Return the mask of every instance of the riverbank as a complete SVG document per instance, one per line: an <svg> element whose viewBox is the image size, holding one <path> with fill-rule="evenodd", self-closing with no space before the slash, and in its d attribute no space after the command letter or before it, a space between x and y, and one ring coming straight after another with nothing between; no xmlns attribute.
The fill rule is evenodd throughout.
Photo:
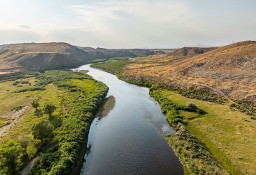
<svg viewBox="0 0 256 175"><path fill-rule="evenodd" d="M25 165L37 154L38 158L31 170L29 174L71 174L80 171L80 167L76 168L84 155L84 151L82 148L86 147L86 142L90 125L94 117L96 110L104 99L108 91L107 86L102 83L95 80L84 72L60 71L48 71L44 72L26 75L23 77L12 77L12 79L5 79L1 81L0 86L1 102L0 115L4 114L9 111L22 109L24 106L28 106L20 120L8 131L0 138L0 154L0 174L18 174ZM1 116L0 121L7 122L11 122L11 118ZM42 127L46 136L41 132L37 133L36 127ZM12 161L8 163L8 155L16 154ZM12 149L16 151L13 154Z"/></svg>
<svg viewBox="0 0 256 175"><path fill-rule="evenodd" d="M226 170L222 167L215 157L210 153L206 145L194 136L188 128L192 120L194 120L206 117L207 113L204 108L198 107L198 103L193 103L185 104L179 103L171 98L167 95L162 92L167 90L162 90L158 88L150 88L150 95L160 103L162 111L166 116L167 119L172 126L176 131L175 135L167 135L165 137L169 144L175 151L177 155L180 159L184 166L185 174L194 175L202 174L202 175L207 173L211 174L222 175L228 174ZM233 174L235 174L233 169L229 167Z"/></svg>
<svg viewBox="0 0 256 175"><path fill-rule="evenodd" d="M188 169L188 173L192 170L196 169L203 170L204 168L201 163L205 161L204 159L199 159L197 166L190 163L194 160L193 152L200 152L196 149L193 151L193 147L187 145L196 145L197 148L203 147L211 156L207 156L213 158L213 162L219 163L211 165L212 161L208 161L209 165L215 166L217 170L223 166L230 174L249 174L253 175L256 173L254 168L255 162L255 157L256 153L254 147L256 140L254 136L255 130L255 120L251 120L249 116L238 111L230 108L230 101L222 101L222 105L213 101L212 102L200 100L190 98L200 96L200 93L193 95L193 94L186 97L181 95L177 90L157 85L161 95L167 98L177 105L185 106L191 102L207 113L200 117L182 110L181 115L185 121L182 125L182 132L179 131L181 127L177 128L176 136L166 138L170 144L179 156L184 165L184 169ZM144 82L142 76L140 80L131 79L131 77L125 77L122 68L129 64L128 60L125 62L119 63L115 61L92 65L94 67L102 69L109 72L114 73L120 78L128 82L149 87L156 86L154 82ZM189 143L183 143L183 141L187 141L187 139L182 139L181 135L188 135L183 138L194 138L189 140ZM175 125L172 125L175 129Z"/></svg>
<svg viewBox="0 0 256 175"><path fill-rule="evenodd" d="M105 98L101 103L94 114L94 118L92 119L99 118L99 120L104 117L112 110L114 106L115 100L113 96L112 96ZM90 145L88 148L88 138L89 132L88 135L84 138L83 145L81 145L81 151L78 159L76 165L71 174L74 175L79 175L81 174L81 170L83 166L84 163L86 163L85 160L85 156L87 152L91 150Z"/></svg>

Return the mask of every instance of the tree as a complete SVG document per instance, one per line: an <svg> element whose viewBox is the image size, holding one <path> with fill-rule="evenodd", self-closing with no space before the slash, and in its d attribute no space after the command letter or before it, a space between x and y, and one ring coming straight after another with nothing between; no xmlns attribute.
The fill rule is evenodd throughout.
<svg viewBox="0 0 256 175"><path fill-rule="evenodd" d="M3 171L0 171L1 172L3 172L8 175L16 175L18 170L18 165L17 165L18 160L22 157L23 150L20 144L14 141L14 140L10 140L8 141L0 147L0 169Z"/></svg>
<svg viewBox="0 0 256 175"><path fill-rule="evenodd" d="M47 142L47 141L53 137L53 133L54 127L49 121L45 120L41 120L41 121L34 125L33 124L32 130L32 134L35 139L40 139L43 144Z"/></svg>
<svg viewBox="0 0 256 175"><path fill-rule="evenodd" d="M44 108L44 112L50 116L48 117L52 117L52 113L56 110L56 107L52 104L46 104Z"/></svg>
<svg viewBox="0 0 256 175"><path fill-rule="evenodd" d="M33 108L34 106L35 110L34 112L35 116L39 117L43 116L43 114L42 110L38 109L39 105L40 107L38 99L34 100L33 100L31 104Z"/></svg>
<svg viewBox="0 0 256 175"><path fill-rule="evenodd" d="M34 107L37 111L37 109L39 106L39 101L37 100L33 100L31 104L33 108Z"/></svg>

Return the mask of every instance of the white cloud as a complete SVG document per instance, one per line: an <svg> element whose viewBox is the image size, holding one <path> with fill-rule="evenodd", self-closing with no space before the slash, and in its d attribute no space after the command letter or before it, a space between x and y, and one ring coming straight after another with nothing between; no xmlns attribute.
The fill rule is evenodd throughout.
<svg viewBox="0 0 256 175"><path fill-rule="evenodd" d="M26 25L16 25L20 28L23 29L27 29L28 30L32 28L32 26Z"/></svg>
<svg viewBox="0 0 256 175"><path fill-rule="evenodd" d="M153 39L162 40L171 40L181 33L181 31L186 32L195 29L194 17L197 15L192 12L187 4L176 1L168 1L164 0L154 1L145 0L137 1L133 0L127 1L117 1L111 0L109 1L96 1L84 4L85 5L75 5L71 8L79 15L78 18L84 22L85 30L90 31L98 32L109 42L108 44L112 47L120 45L125 45L123 41L127 42L126 46L131 47L140 47L153 46L149 41L154 42Z"/></svg>

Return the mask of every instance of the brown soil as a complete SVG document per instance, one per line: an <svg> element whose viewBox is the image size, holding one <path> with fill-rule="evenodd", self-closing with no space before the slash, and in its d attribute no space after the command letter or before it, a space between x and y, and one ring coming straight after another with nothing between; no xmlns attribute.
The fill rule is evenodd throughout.
<svg viewBox="0 0 256 175"><path fill-rule="evenodd" d="M4 126L0 128L0 137L4 135L14 126L19 122L20 118L25 112L28 107L29 106L26 106L22 108L21 109L16 111L12 111L8 113L4 114L4 116L8 117L13 121L9 123L10 124Z"/></svg>

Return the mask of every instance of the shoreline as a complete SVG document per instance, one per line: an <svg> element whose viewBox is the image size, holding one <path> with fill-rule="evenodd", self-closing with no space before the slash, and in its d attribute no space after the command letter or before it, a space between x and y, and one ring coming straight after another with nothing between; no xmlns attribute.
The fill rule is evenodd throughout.
<svg viewBox="0 0 256 175"><path fill-rule="evenodd" d="M115 75L120 79L126 82L137 85L142 87L146 87L150 88L153 86L157 86L156 84L149 82L139 82L139 81L134 79L134 80L127 77L122 76L121 72L120 72L113 70L104 69L97 67L91 66L93 67L107 72ZM184 170L184 174L187 175L189 171L188 172L189 168L194 168L189 166L191 166L188 162L184 161L185 159L190 161L194 159L193 158L188 156L187 154L187 156L183 158L179 153L178 155L179 150L176 149L173 145L174 144L170 144L170 138L166 139L168 138L164 137L167 142L172 150L174 151L183 166ZM213 160L217 160L216 159L209 150L210 149L206 148L204 144L202 143L194 136L187 130L186 126L184 126L185 131L188 133L188 137L193 137L194 140L198 143L200 144L197 144L203 147L213 159ZM162 106L157 99L150 94L151 97L154 98L160 105L162 110ZM216 167L221 167L224 165L220 165L220 162L216 161L217 165ZM170 126L172 126L175 130L177 129L175 125L174 125L169 122ZM224 174L228 174L226 168L222 171L226 173ZM185 148L184 146L184 150L186 150L189 148ZM174 138L176 136L177 136L175 132ZM169 121L167 117L165 118Z"/></svg>
<svg viewBox="0 0 256 175"><path fill-rule="evenodd" d="M99 118L99 120L103 117L104 117L112 110L114 106L107 106L109 107L105 109L106 105L108 105L109 100L113 100L114 98L113 96L107 97L107 93L104 99L103 99L101 103L98 107L94 115L94 117L91 122L90 126L90 128L93 123L93 121L95 118ZM85 138L83 142L84 142L86 146L82 146L81 151L79 158L77 162L77 166L76 166L71 174L76 175L80 175L81 171L83 167L84 163L86 163L85 158L86 153L91 149L87 147L88 143L89 132L86 138Z"/></svg>

